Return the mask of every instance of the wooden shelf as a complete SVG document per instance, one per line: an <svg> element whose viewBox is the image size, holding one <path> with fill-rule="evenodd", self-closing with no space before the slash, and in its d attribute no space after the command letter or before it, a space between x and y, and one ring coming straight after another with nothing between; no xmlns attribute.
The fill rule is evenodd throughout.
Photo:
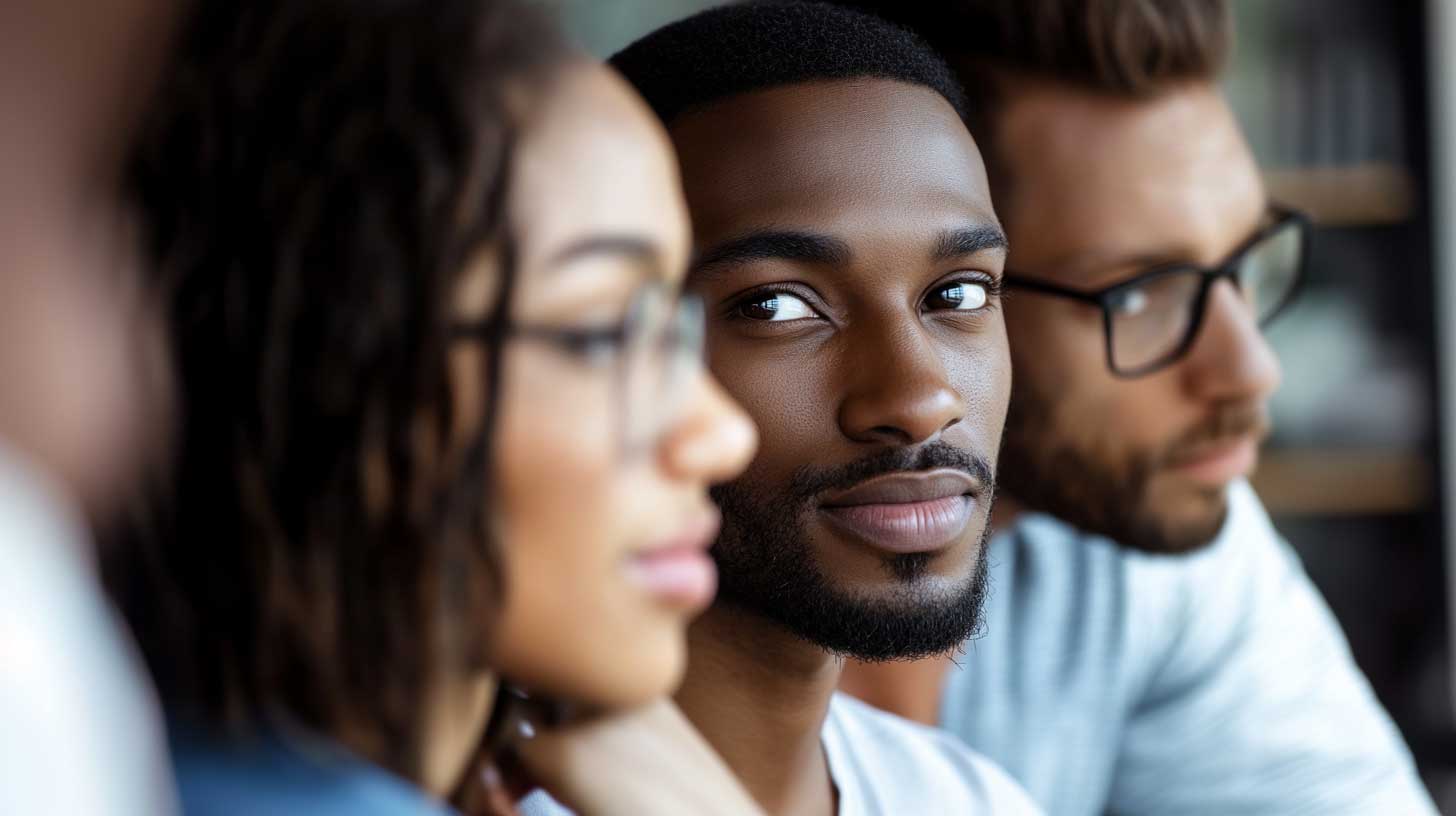
<svg viewBox="0 0 1456 816"><path fill-rule="evenodd" d="M1250 480L1271 514L1342 516L1410 513L1427 509L1434 502L1433 460L1416 452L1382 450L1276 449L1265 450L1258 470Z"/></svg>
<svg viewBox="0 0 1456 816"><path fill-rule="evenodd" d="M1368 163L1345 166L1322 166L1266 170L1263 177L1271 199L1307 213L1320 226L1374 226L1401 223L1411 218L1417 207L1417 188L1411 173L1404 167L1387 163Z"/></svg>

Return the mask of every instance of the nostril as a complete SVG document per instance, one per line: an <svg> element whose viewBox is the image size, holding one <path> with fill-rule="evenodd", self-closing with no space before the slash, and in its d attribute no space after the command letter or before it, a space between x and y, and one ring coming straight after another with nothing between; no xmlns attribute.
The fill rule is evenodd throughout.
<svg viewBox="0 0 1456 816"><path fill-rule="evenodd" d="M901 428L894 426L880 425L872 427L869 432L871 436L898 444L909 444L913 443L912 434Z"/></svg>

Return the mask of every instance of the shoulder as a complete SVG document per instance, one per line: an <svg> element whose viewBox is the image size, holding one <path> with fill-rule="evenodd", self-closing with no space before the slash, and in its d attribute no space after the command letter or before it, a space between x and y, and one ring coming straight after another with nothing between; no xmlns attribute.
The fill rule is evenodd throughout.
<svg viewBox="0 0 1456 816"><path fill-rule="evenodd" d="M516 804L520 816L574 816L573 812L550 796L547 792L537 788Z"/></svg>
<svg viewBox="0 0 1456 816"><path fill-rule="evenodd" d="M906 812L932 812L921 807L963 811L972 810L1016 814L1040 812L1027 793L1001 768L947 732L916 723L882 711L838 692L832 699L822 739L835 781L846 799L854 792L868 801L865 808L845 806L843 812L895 813Z"/></svg>
<svg viewBox="0 0 1456 816"><path fill-rule="evenodd" d="M1314 637L1343 651L1343 637L1294 552L1273 525L1263 505L1248 483L1240 480L1229 487L1226 519L1218 536L1206 548L1186 556L1166 558L1180 570L1176 587L1182 606L1176 642L1169 646L1186 654L1224 662L1236 644L1249 648L1267 645L1275 648L1264 655L1277 666L1276 654L1291 637Z"/></svg>
<svg viewBox="0 0 1456 816"><path fill-rule="evenodd" d="M93 568L89 559L86 533L78 512L43 474L0 445L0 547L9 568L0 572L0 584L8 598L46 597L58 589L69 589L76 585L94 584ZM68 599L69 595L55 594L47 600Z"/></svg>
<svg viewBox="0 0 1456 816"><path fill-rule="evenodd" d="M301 742L267 738L230 743L186 728L174 728L173 745L177 779L186 816L238 816L263 813L285 816L448 816L449 811L403 780L350 755L339 748L320 741Z"/></svg>
<svg viewBox="0 0 1456 816"><path fill-rule="evenodd" d="M158 712L143 671L96 578L89 542L75 510L43 475L0 445L0 634L0 813L40 811L36 805L17 805L33 794L46 812L171 812L171 787Z"/></svg>
<svg viewBox="0 0 1456 816"><path fill-rule="evenodd" d="M1183 555L1152 554L1126 548L1104 537L1076 529L1060 520L1043 514L1026 514L992 545L993 574L1013 605L1035 607L1024 614L1046 629L1048 610L1056 610L1058 618L1076 623L1079 637L1089 620L1139 621L1138 635L1174 636L1189 625L1202 629L1236 626L1270 590L1281 587L1303 593L1308 589L1299 560L1277 532L1257 496L1246 482L1238 481L1229 486L1226 518L1217 537L1206 548Z"/></svg>

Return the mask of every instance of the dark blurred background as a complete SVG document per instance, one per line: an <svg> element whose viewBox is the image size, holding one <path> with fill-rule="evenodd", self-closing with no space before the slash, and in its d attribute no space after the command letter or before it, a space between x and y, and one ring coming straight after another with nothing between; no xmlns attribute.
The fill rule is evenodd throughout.
<svg viewBox="0 0 1456 816"><path fill-rule="evenodd" d="M1276 199L1310 213L1317 224L1309 285L1296 306L1271 327L1270 336L1285 365L1285 383L1273 402L1276 432L1253 482L1343 625L1357 660L1408 739L1442 811L1456 813L1456 753L1445 541L1452 523L1443 517L1441 358L1443 301L1456 301L1438 270L1450 268L1446 246L1450 218L1436 218L1448 199L1440 174L1445 167L1446 110L1456 111L1456 55L1440 44L1456 42L1456 12L1446 0L1389 3L1375 0L1234 0L1238 41L1226 87ZM592 52L605 57L647 30L716 3L699 0L555 0L568 27Z"/></svg>

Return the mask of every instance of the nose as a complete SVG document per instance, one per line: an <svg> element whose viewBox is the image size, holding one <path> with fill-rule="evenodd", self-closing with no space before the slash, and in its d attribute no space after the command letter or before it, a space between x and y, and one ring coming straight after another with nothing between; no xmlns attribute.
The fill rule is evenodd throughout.
<svg viewBox="0 0 1456 816"><path fill-rule="evenodd" d="M859 442L904 446L933 441L944 431L962 420L966 411L966 402L949 381L944 366L931 342L916 328L889 336L878 334L850 350L854 355L846 367L852 373L848 389L841 403L838 420L844 436Z"/></svg>
<svg viewBox="0 0 1456 816"><path fill-rule="evenodd" d="M691 397L679 419L663 436L660 449L660 463L670 478L708 484L725 482L737 476L746 468L757 448L757 431L747 414L726 394L718 383L705 370L698 373Z"/></svg>
<svg viewBox="0 0 1456 816"><path fill-rule="evenodd" d="M1204 324L1183 368L1186 388L1199 398L1211 401L1260 400L1267 398L1277 389L1282 377L1281 367L1246 301L1231 282L1221 279L1210 289Z"/></svg>

